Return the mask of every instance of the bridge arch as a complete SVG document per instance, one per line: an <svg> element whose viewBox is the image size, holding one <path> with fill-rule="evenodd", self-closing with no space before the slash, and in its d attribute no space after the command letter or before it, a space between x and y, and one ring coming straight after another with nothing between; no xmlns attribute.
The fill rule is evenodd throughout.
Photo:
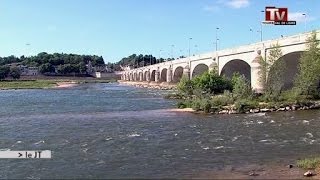
<svg viewBox="0 0 320 180"><path fill-rule="evenodd" d="M283 90L287 90L292 88L295 78L299 71L299 64L301 56L302 55L304 51L294 51L296 52L291 52L287 54L286 54L281 57L271 65L270 70L268 74L268 82L272 82L272 79L277 78L281 78L280 80L282 81L283 85ZM276 76L273 72L275 71L276 66L279 66L282 61L283 68L284 67L285 67L281 74L281 77L275 77L280 75L277 74Z"/></svg>
<svg viewBox="0 0 320 180"><path fill-rule="evenodd" d="M225 64L221 71L221 74L219 75L225 75L226 77L230 79L232 78L233 74L238 72L239 74L244 75L246 79L250 82L251 82L251 67L248 63L243 60L239 59L234 59Z"/></svg>
<svg viewBox="0 0 320 180"><path fill-rule="evenodd" d="M155 76L156 70L152 70L151 73L150 77L150 81L155 81Z"/></svg>
<svg viewBox="0 0 320 180"><path fill-rule="evenodd" d="M147 78L149 75L149 71L145 71L143 77L143 81L147 81L151 78Z"/></svg>
<svg viewBox="0 0 320 180"><path fill-rule="evenodd" d="M141 70L138 74L138 81L143 81L143 72Z"/></svg>
<svg viewBox="0 0 320 180"><path fill-rule="evenodd" d="M175 69L173 75L173 81L174 83L178 83L182 77L183 75L183 67L179 66L176 68Z"/></svg>
<svg viewBox="0 0 320 180"><path fill-rule="evenodd" d="M134 72L134 81L137 81L138 80L138 76L137 72Z"/></svg>
<svg viewBox="0 0 320 180"><path fill-rule="evenodd" d="M200 63L202 64L199 64L194 68L192 72L192 76L190 77L195 78L197 76L198 76L204 73L209 70L209 68L206 64Z"/></svg>
<svg viewBox="0 0 320 180"><path fill-rule="evenodd" d="M161 71L160 77L161 75L160 79L160 82L167 82L167 68L163 68Z"/></svg>

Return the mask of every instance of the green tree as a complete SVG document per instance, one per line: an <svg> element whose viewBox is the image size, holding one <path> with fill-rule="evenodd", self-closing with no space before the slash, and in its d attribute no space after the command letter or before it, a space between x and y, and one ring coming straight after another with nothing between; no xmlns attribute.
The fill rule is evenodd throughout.
<svg viewBox="0 0 320 180"><path fill-rule="evenodd" d="M217 72L213 71L207 71L201 75L196 77L192 80L195 88L198 89L200 89L206 93L212 94L216 94L223 93L225 89L226 90L232 90L232 82L223 76L219 76Z"/></svg>
<svg viewBox="0 0 320 180"><path fill-rule="evenodd" d="M14 79L20 79L21 73L20 69L17 67L14 67L10 68L10 70L9 75Z"/></svg>
<svg viewBox="0 0 320 180"><path fill-rule="evenodd" d="M267 86L267 77L269 64L265 59L264 60L262 56L260 56L258 61L260 69L259 67L259 82L260 82L263 89L265 90Z"/></svg>
<svg viewBox="0 0 320 180"><path fill-rule="evenodd" d="M40 73L44 74L45 73L51 73L55 72L55 69L53 65L49 63L45 63L45 64L40 65L39 69Z"/></svg>
<svg viewBox="0 0 320 180"><path fill-rule="evenodd" d="M184 94L187 95L192 95L193 93L194 88L193 83L190 79L189 81L189 78L185 76L181 76L183 77L181 78L179 83L177 84L177 88L179 92Z"/></svg>
<svg viewBox="0 0 320 180"><path fill-rule="evenodd" d="M280 48L280 46L277 42L277 44L272 45L272 49L270 51L268 58L267 71L267 75L268 77L266 82L265 97L269 100L276 100L279 98L284 86L284 74L286 70L286 66L284 60L280 58L282 57L282 52Z"/></svg>
<svg viewBox="0 0 320 180"><path fill-rule="evenodd" d="M232 78L232 82L233 88L232 93L233 91L233 97L236 99L244 99L250 97L252 95L252 91L251 86L247 79L246 79L244 75L240 75L239 73L235 73Z"/></svg>
<svg viewBox="0 0 320 180"><path fill-rule="evenodd" d="M7 66L0 66L0 80L1 80L5 79L8 75L10 71L10 68Z"/></svg>
<svg viewBox="0 0 320 180"><path fill-rule="evenodd" d="M83 74L86 73L87 68L85 63L84 62L80 62L78 65L79 72Z"/></svg>
<svg viewBox="0 0 320 180"><path fill-rule="evenodd" d="M307 45L306 43L307 48L305 52L302 54L299 65L299 72L295 80L295 88L298 92L296 93L303 95L310 96L313 98L319 96L319 87L320 65L320 54L319 41L317 41L317 35L315 31L313 31L311 36L307 39Z"/></svg>
<svg viewBox="0 0 320 180"><path fill-rule="evenodd" d="M58 73L63 74L78 73L80 72L79 67L78 65L69 64L66 64L58 66Z"/></svg>

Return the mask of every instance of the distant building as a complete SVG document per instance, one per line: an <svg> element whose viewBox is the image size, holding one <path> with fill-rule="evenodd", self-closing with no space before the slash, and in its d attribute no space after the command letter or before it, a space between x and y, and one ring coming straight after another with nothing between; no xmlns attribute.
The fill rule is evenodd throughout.
<svg viewBox="0 0 320 180"><path fill-rule="evenodd" d="M38 75L39 73L38 67L28 67L27 75Z"/></svg>
<svg viewBox="0 0 320 180"><path fill-rule="evenodd" d="M93 68L95 73L96 72L106 72L107 70L105 65L100 65L98 66L94 66Z"/></svg>
<svg viewBox="0 0 320 180"><path fill-rule="evenodd" d="M129 65L124 67L123 67L121 64L120 67L123 72L124 71L128 71L132 69L134 68L130 66Z"/></svg>
<svg viewBox="0 0 320 180"><path fill-rule="evenodd" d="M113 73L114 71L114 70L106 66L106 72L109 73Z"/></svg>
<svg viewBox="0 0 320 180"><path fill-rule="evenodd" d="M22 66L21 68L20 66L21 75L28 76L35 76L39 74L39 72L38 67L32 67Z"/></svg>
<svg viewBox="0 0 320 180"><path fill-rule="evenodd" d="M87 73L90 74L92 74L94 71L91 61L89 61L87 65L86 63L87 71Z"/></svg>

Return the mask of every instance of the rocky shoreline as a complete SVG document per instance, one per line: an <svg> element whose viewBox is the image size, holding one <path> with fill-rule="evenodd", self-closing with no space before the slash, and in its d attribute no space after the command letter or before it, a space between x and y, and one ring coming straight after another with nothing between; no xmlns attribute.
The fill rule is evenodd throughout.
<svg viewBox="0 0 320 180"><path fill-rule="evenodd" d="M272 163L266 164L254 164L244 165L241 167L237 167L227 166L220 170L211 171L203 172L195 177L191 178L204 179L307 179L305 178L314 179L319 179L318 173L320 173L320 169L318 168L314 170L305 170L298 167L294 165L287 165Z"/></svg>
<svg viewBox="0 0 320 180"><path fill-rule="evenodd" d="M238 111L234 105L228 106L224 106L218 111L212 112L209 114L241 114L260 113L277 112L292 111L305 110L309 110L320 109L320 101L316 101L306 104L299 104L285 105L275 106L270 108L264 107L250 108L249 110L242 112ZM260 103L265 105L268 103ZM199 112L203 112L203 113L205 112L201 111Z"/></svg>
<svg viewBox="0 0 320 180"><path fill-rule="evenodd" d="M259 103L259 106L256 108L251 108L243 112L244 111L240 111L234 106L236 105L224 106L219 109L220 110L215 111L213 107L209 114L240 114L261 113L276 112L304 110L320 109L320 101L313 101L306 103L293 103L289 105L282 105L270 107L271 106L267 103ZM141 82L123 81L119 80L118 82L121 84L133 86L143 88L153 89L164 90L175 90L176 88L176 84L161 83L149 82ZM204 113L206 112L193 110L192 108L183 108L179 109L174 109L170 111L179 112L187 112L200 113Z"/></svg>
<svg viewBox="0 0 320 180"><path fill-rule="evenodd" d="M169 83L163 82L164 83L148 82L139 82L125 81L119 80L118 82L121 84L133 86L143 88L153 89L164 90L172 90L176 89L176 84Z"/></svg>

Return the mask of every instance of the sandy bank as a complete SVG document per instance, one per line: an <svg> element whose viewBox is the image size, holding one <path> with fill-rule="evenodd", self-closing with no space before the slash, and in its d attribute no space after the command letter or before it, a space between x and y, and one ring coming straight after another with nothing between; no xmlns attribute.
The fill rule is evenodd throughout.
<svg viewBox="0 0 320 180"><path fill-rule="evenodd" d="M170 112L194 112L196 111L191 108L185 108L181 109L175 108L177 109L169 109Z"/></svg>
<svg viewBox="0 0 320 180"><path fill-rule="evenodd" d="M69 82L59 82L55 83L58 84L54 87L57 88L68 88L73 87L78 85L78 83L73 81Z"/></svg>
<svg viewBox="0 0 320 180"><path fill-rule="evenodd" d="M123 81L119 80L118 82L121 84L133 86L137 87L146 88L154 89L169 90L174 89L176 88L176 84L168 83L164 82L160 83L152 82L137 82L127 81Z"/></svg>

